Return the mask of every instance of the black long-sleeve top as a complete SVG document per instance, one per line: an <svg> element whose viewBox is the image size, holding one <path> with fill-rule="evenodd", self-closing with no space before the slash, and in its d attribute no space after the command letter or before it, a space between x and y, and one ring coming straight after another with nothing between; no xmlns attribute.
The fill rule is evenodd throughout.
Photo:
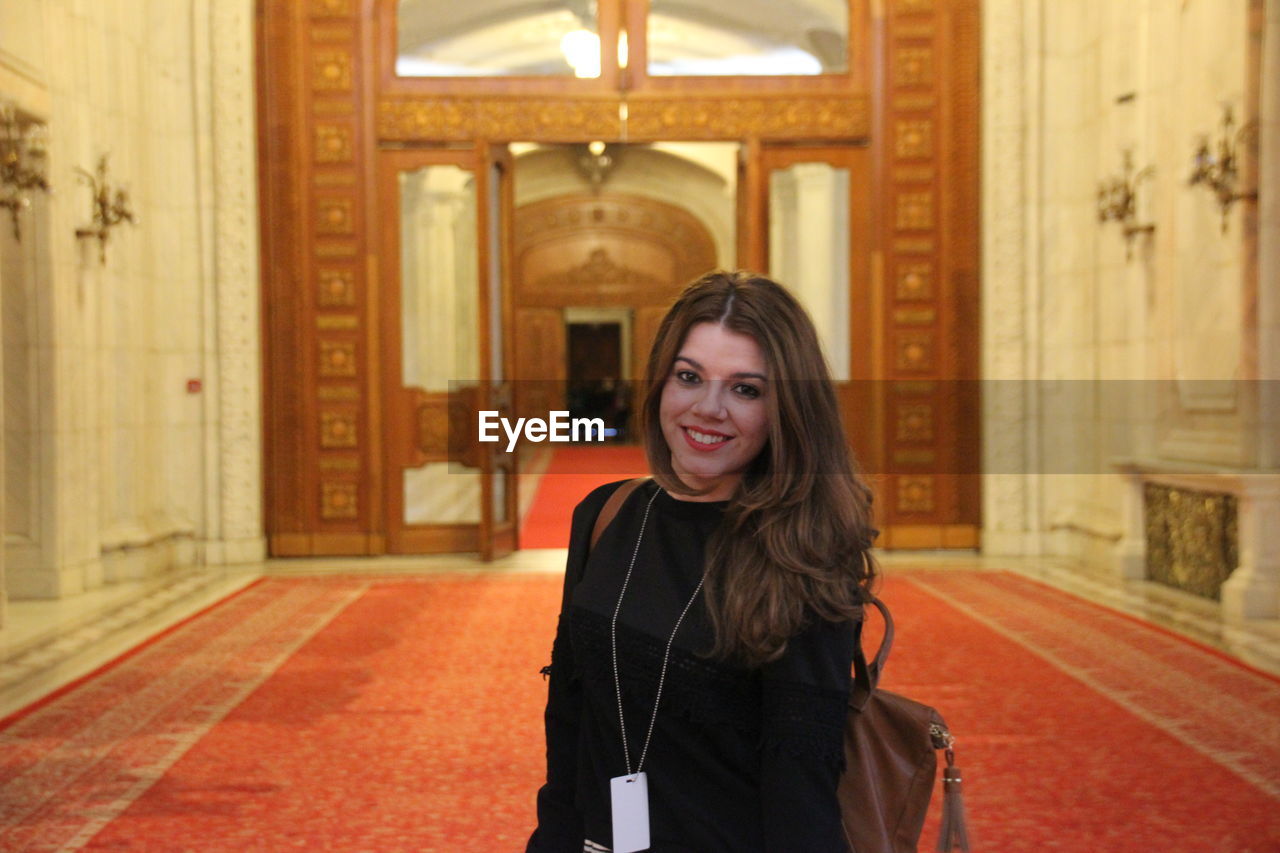
<svg viewBox="0 0 1280 853"><path fill-rule="evenodd" d="M853 655L861 624L814 621L790 640L782 658L755 669L712 661L701 655L712 646L712 630L700 592L675 638L651 742L643 768L648 777L652 850L658 853L847 853L835 791L843 762L843 732ZM526 853L581 853L585 838L611 847L610 778L626 774L610 646L610 623L649 500L656 495L618 618L616 651L633 772L649 726L666 643L679 615L704 574L706 541L721 521L726 503L678 501L650 481L631 494L588 557L591 530L604 503L621 482L596 488L574 510L561 613L553 648L546 713L547 781L538 793L538 823Z"/></svg>

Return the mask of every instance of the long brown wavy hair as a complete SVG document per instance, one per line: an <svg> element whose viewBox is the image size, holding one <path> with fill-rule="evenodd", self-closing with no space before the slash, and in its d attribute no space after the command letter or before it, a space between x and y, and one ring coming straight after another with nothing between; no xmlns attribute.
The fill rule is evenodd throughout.
<svg viewBox="0 0 1280 853"><path fill-rule="evenodd" d="M812 321L797 300L779 284L756 273L716 271L691 283L661 322L647 365L647 390L639 416L649 467L658 484L672 493L699 495L676 475L659 419L662 391L690 329L701 323L712 323L754 339L763 353L770 382L765 398L769 416L769 438L730 498L723 523L707 545L706 601L716 639L710 655L755 666L781 657L790 638L815 617L835 622L857 619L876 570L869 550L877 532L872 525L872 491L858 474L840 419L836 396Z"/></svg>

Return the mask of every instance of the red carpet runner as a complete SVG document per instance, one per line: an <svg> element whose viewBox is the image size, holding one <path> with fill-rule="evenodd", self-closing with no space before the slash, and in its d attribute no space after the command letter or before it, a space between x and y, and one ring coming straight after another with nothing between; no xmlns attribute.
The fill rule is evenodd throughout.
<svg viewBox="0 0 1280 853"><path fill-rule="evenodd" d="M647 475L648 470L643 451L639 446L557 447L544 475L540 479L534 500L520 527L520 548L567 548L572 509L580 499L597 486L625 478Z"/></svg>
<svg viewBox="0 0 1280 853"><path fill-rule="evenodd" d="M0 726L0 850L242 850L515 851L523 848L542 771L541 709L546 687L536 670L547 661L560 585L557 576L266 579L139 650L98 675ZM1280 683L1176 637L1008 573L896 571L883 588L899 622L899 643L888 669L888 686L939 706L958 735L972 832L977 851L1205 851L1247 853L1280 849ZM933 846L939 796L925 838Z"/></svg>

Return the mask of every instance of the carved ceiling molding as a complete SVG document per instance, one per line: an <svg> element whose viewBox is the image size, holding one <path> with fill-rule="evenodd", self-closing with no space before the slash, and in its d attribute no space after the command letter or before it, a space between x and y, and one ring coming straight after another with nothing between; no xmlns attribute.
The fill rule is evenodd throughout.
<svg viewBox="0 0 1280 853"><path fill-rule="evenodd" d="M536 283L536 288L543 290L577 290L596 287L629 288L652 290L658 289L662 284L658 279L648 274L615 262L605 249L593 249L585 262L560 274L546 277Z"/></svg>
<svg viewBox="0 0 1280 853"><path fill-rule="evenodd" d="M856 139L870 136L870 103L866 95L802 96L791 95L760 97L727 96L677 100L650 98L629 100L625 131L619 116L618 99L477 97L409 98L401 96L380 98L377 107L377 134L382 141L438 140L471 141L475 139L559 141L595 138L637 141L739 139L749 137L789 139Z"/></svg>

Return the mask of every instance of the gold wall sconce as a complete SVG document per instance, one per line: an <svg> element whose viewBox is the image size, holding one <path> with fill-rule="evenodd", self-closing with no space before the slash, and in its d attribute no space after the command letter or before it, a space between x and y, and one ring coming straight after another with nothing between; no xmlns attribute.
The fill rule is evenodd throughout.
<svg viewBox="0 0 1280 853"><path fill-rule="evenodd" d="M104 154L100 159L94 174L77 167L83 182L90 186L92 193L92 209L93 225L76 229L77 238L93 237L99 241L100 262L105 264L105 251L111 229L125 222L137 225L137 218L129 208L127 191L118 187L113 190L108 181L108 156Z"/></svg>
<svg viewBox="0 0 1280 853"><path fill-rule="evenodd" d="M37 190L49 193L50 187L46 175L47 141L47 126L38 122L21 120L15 107L9 103L0 103L0 205L11 213L14 240L21 240L19 212L31 205L31 192Z"/></svg>
<svg viewBox="0 0 1280 853"><path fill-rule="evenodd" d="M1252 137L1253 122L1236 131L1230 105L1224 105L1220 136L1215 146L1211 147L1208 136L1202 137L1193 158L1193 169L1188 182L1190 186L1204 185L1214 193L1221 209L1221 230L1226 234L1230 208L1237 201L1258 199L1258 191L1237 192L1238 170L1238 146Z"/></svg>
<svg viewBox="0 0 1280 853"><path fill-rule="evenodd" d="M1137 193L1140 182L1154 173L1153 167L1148 166L1134 173L1132 150L1126 149L1123 155L1123 175L1099 182L1097 190L1097 213L1099 222L1115 221L1121 224L1126 243L1126 260L1132 260L1133 241L1138 235L1154 233L1155 224L1139 224L1135 221L1137 217Z"/></svg>

